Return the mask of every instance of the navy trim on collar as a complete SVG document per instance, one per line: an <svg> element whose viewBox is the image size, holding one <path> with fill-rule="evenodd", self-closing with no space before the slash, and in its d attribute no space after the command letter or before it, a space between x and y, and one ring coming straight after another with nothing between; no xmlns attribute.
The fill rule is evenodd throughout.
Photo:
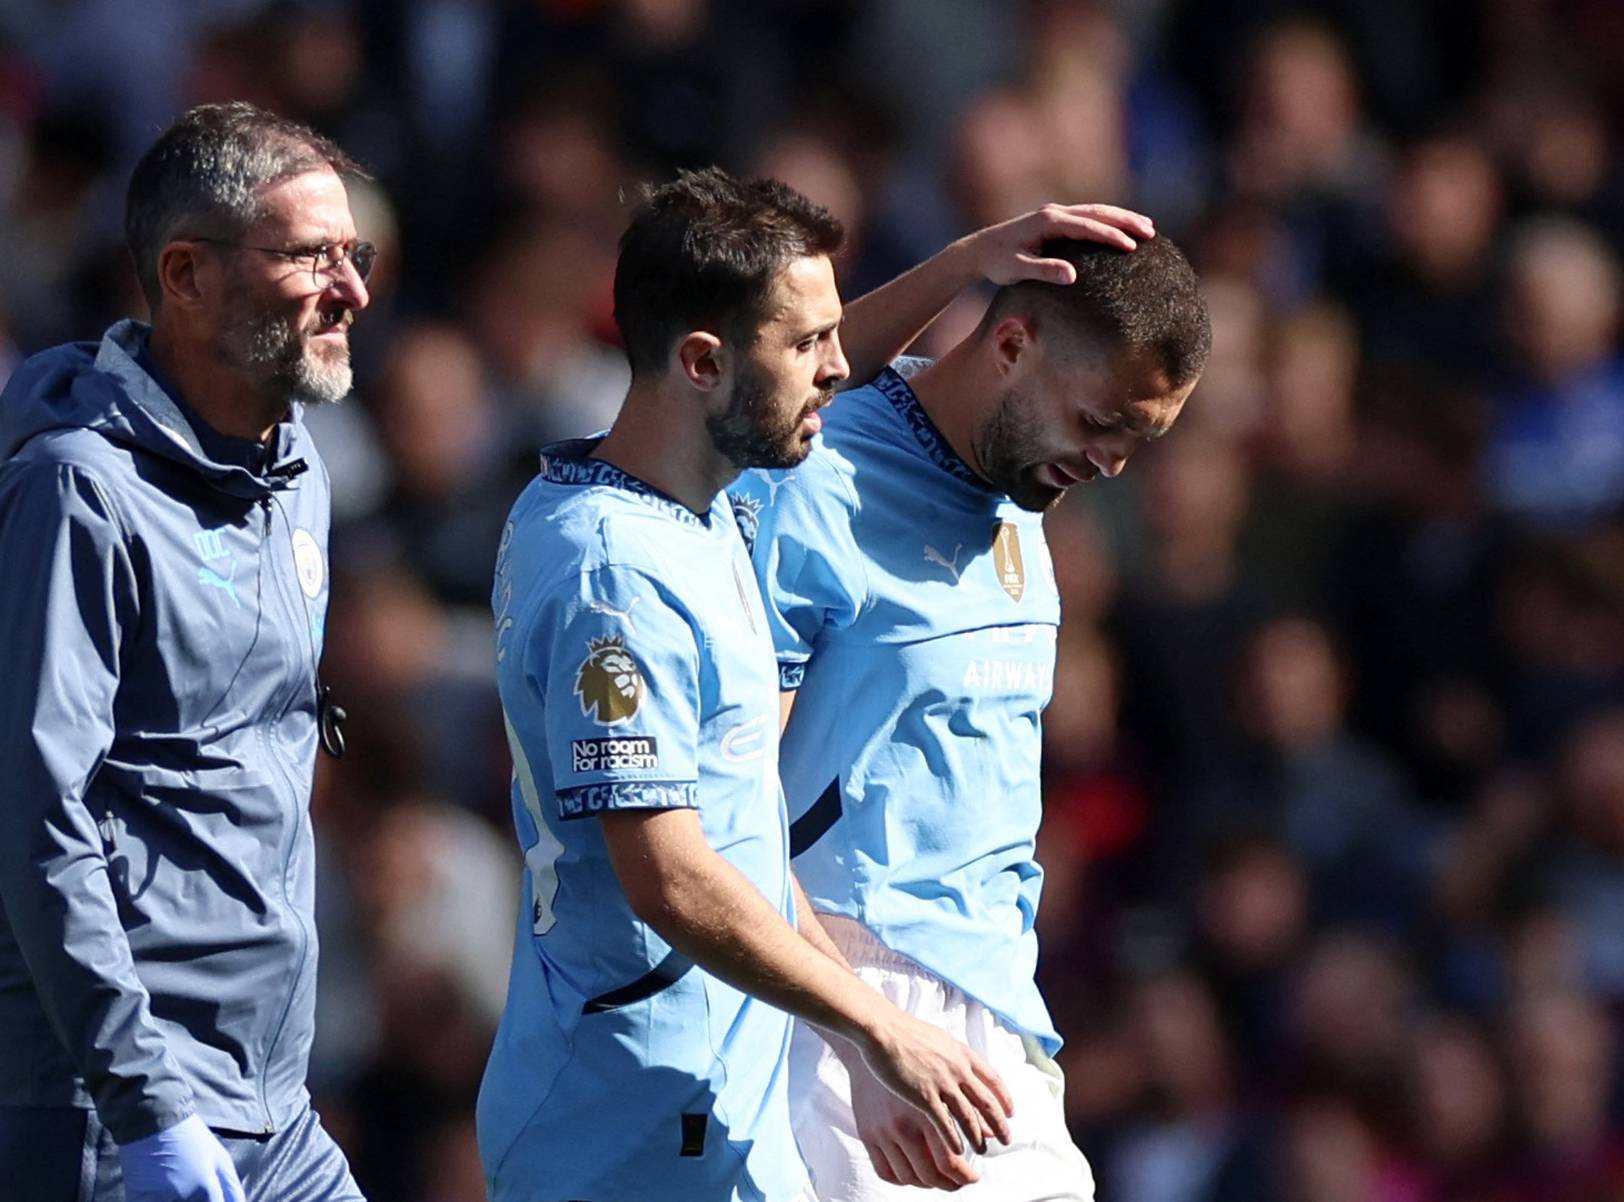
<svg viewBox="0 0 1624 1202"><path fill-rule="evenodd" d="M578 486L597 485L616 488L631 494L681 521L707 529L710 525L710 513L700 515L662 491L604 460L588 457L602 440L602 436L556 442L545 448L540 457L540 476L552 483Z"/></svg>
<svg viewBox="0 0 1624 1202"><path fill-rule="evenodd" d="M932 462L952 476L985 491L995 491L958 454L950 445L927 413L909 384L894 368L886 367L871 383L892 405L898 414L910 428L927 456Z"/></svg>

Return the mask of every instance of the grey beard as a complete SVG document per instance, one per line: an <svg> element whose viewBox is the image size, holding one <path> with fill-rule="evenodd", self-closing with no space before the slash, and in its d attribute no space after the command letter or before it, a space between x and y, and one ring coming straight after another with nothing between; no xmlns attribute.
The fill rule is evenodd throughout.
<svg viewBox="0 0 1624 1202"><path fill-rule="evenodd" d="M341 359L324 361L315 348L304 345L298 332L274 317L260 316L238 325L227 334L225 350L229 360L246 371L258 386L281 401L309 404L337 403L349 394L354 383L347 345Z"/></svg>

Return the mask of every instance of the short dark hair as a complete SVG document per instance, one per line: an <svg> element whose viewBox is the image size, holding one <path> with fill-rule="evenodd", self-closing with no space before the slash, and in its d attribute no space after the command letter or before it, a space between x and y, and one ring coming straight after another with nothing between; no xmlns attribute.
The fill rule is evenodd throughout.
<svg viewBox="0 0 1624 1202"><path fill-rule="evenodd" d="M679 173L677 179L646 191L621 241L614 283L614 313L633 375L663 371L673 340L690 329L710 328L730 340L751 342L763 319L765 302L779 273L795 258L835 254L844 239L841 225L830 213L783 183L770 179L740 181L718 168Z"/></svg>
<svg viewBox="0 0 1624 1202"><path fill-rule="evenodd" d="M239 237L262 216L261 194L267 186L326 167L344 176L366 178L366 173L334 143L303 125L243 102L198 105L182 115L159 136L135 167L126 197L125 234L140 286L154 311L162 300L157 274L157 257L165 245L176 238L190 236L230 239Z"/></svg>
<svg viewBox="0 0 1624 1202"><path fill-rule="evenodd" d="M979 329L984 333L1009 314L1021 314L1031 320L1040 336L1054 328L1080 335L1109 352L1129 348L1151 348L1175 389L1195 380L1204 368L1212 344L1210 319L1195 273L1179 248L1166 236L1156 236L1130 252L1091 242L1057 239L1043 243L1042 256L1065 259L1077 268L1077 279L1071 286L1028 281L1002 287L995 295Z"/></svg>

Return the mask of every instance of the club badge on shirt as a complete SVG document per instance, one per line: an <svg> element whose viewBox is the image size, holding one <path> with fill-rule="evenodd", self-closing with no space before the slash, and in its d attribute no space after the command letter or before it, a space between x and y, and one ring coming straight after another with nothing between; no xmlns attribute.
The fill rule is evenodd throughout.
<svg viewBox="0 0 1624 1202"><path fill-rule="evenodd" d="M325 566L319 545L311 532L301 527L294 530L292 537L292 544L296 571L301 590L312 600L319 596L325 579Z"/></svg>
<svg viewBox="0 0 1624 1202"><path fill-rule="evenodd" d="M601 726L615 726L626 722L636 714L644 697L645 683L638 663L626 646L622 635L588 639L588 654L577 670L575 688L583 713Z"/></svg>
<svg viewBox="0 0 1624 1202"><path fill-rule="evenodd" d="M1018 529L1013 523L1004 522L999 525L994 541L995 563L999 581L1005 592L1017 603L1021 601L1025 590L1026 580Z"/></svg>

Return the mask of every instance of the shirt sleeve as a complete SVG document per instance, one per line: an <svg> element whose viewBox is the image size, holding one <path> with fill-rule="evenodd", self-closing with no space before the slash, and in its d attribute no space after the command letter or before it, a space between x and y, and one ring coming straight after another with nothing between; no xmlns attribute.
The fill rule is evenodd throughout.
<svg viewBox="0 0 1624 1202"><path fill-rule="evenodd" d="M820 638L853 622L867 595L866 570L852 533L857 503L847 483L824 458L831 453L820 447L801 467L787 472L752 471L744 473L731 491L743 528L753 536L747 538L773 635L783 692L798 689Z"/></svg>
<svg viewBox="0 0 1624 1202"><path fill-rule="evenodd" d="M45 1015L86 1084L104 1124L120 1144L149 1135L191 1114L193 1098L150 1015L150 997L137 975L111 885L105 851L85 795L114 738L114 704L120 681L119 648L125 630L138 620L138 595L128 546L107 497L91 478L71 467L43 464L16 469L0 490L0 561L7 580L0 593L0 768L6 783L0 807L0 902Z"/></svg>
<svg viewBox="0 0 1624 1202"><path fill-rule="evenodd" d="M545 632L545 724L553 787L563 820L592 816L608 810L690 808L698 806L698 753L702 708L701 635L680 603L642 571L605 566L582 576L579 587L550 605L539 626Z"/></svg>

